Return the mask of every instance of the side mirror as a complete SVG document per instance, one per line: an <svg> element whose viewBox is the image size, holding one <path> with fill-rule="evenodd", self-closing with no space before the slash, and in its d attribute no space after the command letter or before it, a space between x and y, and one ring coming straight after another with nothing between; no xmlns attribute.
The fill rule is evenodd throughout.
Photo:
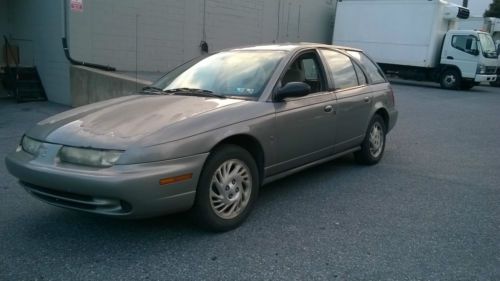
<svg viewBox="0 0 500 281"><path fill-rule="evenodd" d="M478 56L480 54L479 50L475 49L473 50L471 50L471 54L475 56Z"/></svg>
<svg viewBox="0 0 500 281"><path fill-rule="evenodd" d="M286 98L293 97L300 97L308 95L311 91L311 87L307 84L303 82L289 82L284 86L279 89L276 95L276 100L280 101Z"/></svg>

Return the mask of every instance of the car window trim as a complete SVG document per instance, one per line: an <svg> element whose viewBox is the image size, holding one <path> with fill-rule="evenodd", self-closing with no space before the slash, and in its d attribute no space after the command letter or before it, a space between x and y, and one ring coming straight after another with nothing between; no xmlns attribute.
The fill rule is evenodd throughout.
<svg viewBox="0 0 500 281"><path fill-rule="evenodd" d="M332 93L332 91L323 91L321 92L311 93L305 96L301 97L294 97L286 98L285 101L295 101L309 99L316 98L320 96L327 95L331 95ZM279 102L281 101L276 101Z"/></svg>
<svg viewBox="0 0 500 281"><path fill-rule="evenodd" d="M360 65L354 58L350 57L351 61L354 66L355 71L358 81L358 85L361 86L365 86L369 85L368 81L369 81L366 73L365 72L365 71ZM356 66L358 67L361 72L361 73L364 77L365 82L362 85L360 82L359 76L359 72L356 68Z"/></svg>

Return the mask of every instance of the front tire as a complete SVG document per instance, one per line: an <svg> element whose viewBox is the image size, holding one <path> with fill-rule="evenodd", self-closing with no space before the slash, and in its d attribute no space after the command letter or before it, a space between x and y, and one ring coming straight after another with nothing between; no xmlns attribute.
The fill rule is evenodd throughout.
<svg viewBox="0 0 500 281"><path fill-rule="evenodd" d="M359 164L366 165L373 165L378 163L382 159L385 148L385 143L387 131L383 118L379 115L375 115L370 122L369 126L364 139L361 146L361 150L354 153L355 159Z"/></svg>
<svg viewBox="0 0 500 281"><path fill-rule="evenodd" d="M193 211L196 220L201 226L210 230L219 232L226 231L236 228L246 219L250 212L258 195L259 187L260 183L259 179L257 166L253 158L249 152L238 146L234 145L223 145L212 152L207 160L200 177Z"/></svg>
<svg viewBox="0 0 500 281"><path fill-rule="evenodd" d="M460 74L457 70L452 69L448 69L444 71L443 72L440 79L441 88L445 89L454 90L458 90L462 83L461 75Z"/></svg>

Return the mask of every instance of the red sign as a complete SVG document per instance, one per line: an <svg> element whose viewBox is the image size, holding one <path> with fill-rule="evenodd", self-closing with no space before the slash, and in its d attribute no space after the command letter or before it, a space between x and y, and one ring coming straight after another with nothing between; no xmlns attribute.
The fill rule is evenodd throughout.
<svg viewBox="0 0 500 281"><path fill-rule="evenodd" d="M83 12L83 0L70 0L70 6L72 11Z"/></svg>

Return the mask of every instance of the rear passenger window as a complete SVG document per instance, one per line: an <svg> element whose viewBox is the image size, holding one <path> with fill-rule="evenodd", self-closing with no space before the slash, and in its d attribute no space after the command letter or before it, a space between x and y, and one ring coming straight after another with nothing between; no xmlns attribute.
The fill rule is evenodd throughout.
<svg viewBox="0 0 500 281"><path fill-rule="evenodd" d="M344 89L358 86L358 79L353 65L349 57L335 51L327 50L321 50L321 52L324 56L326 58L326 62L331 73L332 74L336 90Z"/></svg>
<svg viewBox="0 0 500 281"><path fill-rule="evenodd" d="M379 67L370 59L367 56L360 52L356 51L347 51L347 53L348 53L361 63L365 68L369 77L374 84L378 83L382 83L386 82L386 79L385 79L383 74Z"/></svg>

